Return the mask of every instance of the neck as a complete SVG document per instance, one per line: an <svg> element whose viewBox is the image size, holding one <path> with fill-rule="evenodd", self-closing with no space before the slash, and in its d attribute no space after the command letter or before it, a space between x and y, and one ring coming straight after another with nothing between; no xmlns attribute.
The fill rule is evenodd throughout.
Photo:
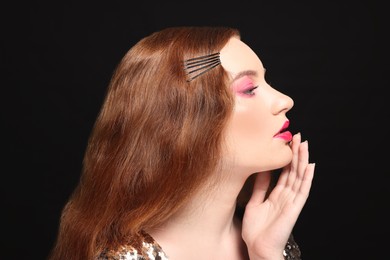
<svg viewBox="0 0 390 260"><path fill-rule="evenodd" d="M229 252L234 251L238 254L242 254L244 244L241 237L241 222L235 217L235 213L237 197L245 182L245 179L239 178L239 174L233 175L232 173L231 177L224 180L219 183L218 188L213 190L207 189L199 191L184 207L163 226L157 230L148 231L161 246L168 255L177 256L181 254L174 254L180 249L184 249L188 252L193 248L198 252L190 255L199 255L199 252L211 251L220 257L221 252L214 251L218 249L224 250ZM217 257L213 259L221 259ZM229 259L235 259L230 257Z"/></svg>

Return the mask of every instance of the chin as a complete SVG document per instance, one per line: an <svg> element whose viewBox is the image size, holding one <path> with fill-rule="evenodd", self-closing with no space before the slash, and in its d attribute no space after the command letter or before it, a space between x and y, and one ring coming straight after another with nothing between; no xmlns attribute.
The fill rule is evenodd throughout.
<svg viewBox="0 0 390 260"><path fill-rule="evenodd" d="M287 149L286 152L281 153L274 157L269 159L268 163L266 163L262 166L267 166L262 168L266 168L266 169L262 171L270 170L274 170L282 168L288 165L292 161L292 157L293 157L291 149Z"/></svg>
<svg viewBox="0 0 390 260"><path fill-rule="evenodd" d="M287 159L283 161L281 161L281 163L276 167L275 168L275 169L282 168L288 165L292 160L292 156Z"/></svg>
<svg viewBox="0 0 390 260"><path fill-rule="evenodd" d="M286 147L288 148L284 150L280 155L281 166L279 167L283 167L287 165L292 161L293 155L292 151L290 147Z"/></svg>
<svg viewBox="0 0 390 260"><path fill-rule="evenodd" d="M291 162L292 158L292 153L291 155L278 157L279 158L269 158L268 160L260 161L247 162L240 165L239 168L245 169L245 171L249 173L269 171L276 170L282 168L286 166Z"/></svg>
<svg viewBox="0 0 390 260"><path fill-rule="evenodd" d="M244 172L252 174L252 173L259 172L274 170L282 168L289 164L292 160L292 151L290 147L286 147L281 150L269 152L264 157L264 151L261 153L242 153L235 155L235 159L226 160L225 165L230 169L234 171ZM263 154L262 156L258 154Z"/></svg>

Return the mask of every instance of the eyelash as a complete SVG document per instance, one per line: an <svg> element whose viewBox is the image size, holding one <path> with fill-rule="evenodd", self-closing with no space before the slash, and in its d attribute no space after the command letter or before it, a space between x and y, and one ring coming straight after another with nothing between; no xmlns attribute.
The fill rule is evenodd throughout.
<svg viewBox="0 0 390 260"><path fill-rule="evenodd" d="M244 91L243 90L243 94L248 95L255 95L255 93L253 91L258 88L258 86L254 86L256 87L253 87Z"/></svg>

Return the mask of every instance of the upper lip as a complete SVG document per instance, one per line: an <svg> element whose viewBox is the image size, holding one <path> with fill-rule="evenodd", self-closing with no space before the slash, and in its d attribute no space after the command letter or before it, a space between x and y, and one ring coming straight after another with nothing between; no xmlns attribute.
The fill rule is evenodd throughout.
<svg viewBox="0 0 390 260"><path fill-rule="evenodd" d="M289 127L290 121L288 120L287 119L281 128L275 135L275 136L279 134Z"/></svg>

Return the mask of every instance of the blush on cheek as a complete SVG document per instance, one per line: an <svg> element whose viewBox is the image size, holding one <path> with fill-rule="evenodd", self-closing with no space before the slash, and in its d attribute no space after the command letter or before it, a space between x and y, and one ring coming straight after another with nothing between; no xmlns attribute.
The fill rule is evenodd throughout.
<svg viewBox="0 0 390 260"><path fill-rule="evenodd" d="M229 130L231 135L235 137L234 139L241 143L250 144L250 146L256 145L256 146L260 145L254 140L257 140L264 134L263 129L263 125L261 120L257 120L258 118L256 114L252 110L245 106L237 105L232 116L232 120L231 121Z"/></svg>

